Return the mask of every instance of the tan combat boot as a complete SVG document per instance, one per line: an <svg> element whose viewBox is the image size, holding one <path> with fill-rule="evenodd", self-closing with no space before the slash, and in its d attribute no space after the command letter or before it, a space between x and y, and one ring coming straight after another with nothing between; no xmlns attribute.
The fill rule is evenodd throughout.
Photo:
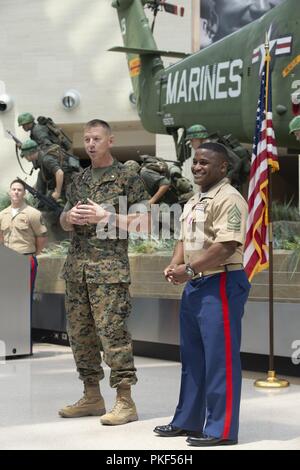
<svg viewBox="0 0 300 470"><path fill-rule="evenodd" d="M131 391L130 387L117 387L117 395L116 402L112 410L100 418L101 424L106 425L119 425L128 423L134 421L138 420L138 417L136 407L131 397Z"/></svg>
<svg viewBox="0 0 300 470"><path fill-rule="evenodd" d="M99 384L84 384L84 394L82 398L72 405L69 405L59 410L59 416L66 418L77 418L87 416L101 416L106 413L105 407L104 400L100 392Z"/></svg>

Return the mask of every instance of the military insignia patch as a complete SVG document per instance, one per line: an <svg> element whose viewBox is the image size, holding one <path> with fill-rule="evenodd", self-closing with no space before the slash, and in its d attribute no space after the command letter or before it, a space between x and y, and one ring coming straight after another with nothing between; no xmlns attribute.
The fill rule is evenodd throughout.
<svg viewBox="0 0 300 470"><path fill-rule="evenodd" d="M132 77L135 77L139 75L140 74L141 66L141 62L140 58L135 58L129 61L130 76Z"/></svg>
<svg viewBox="0 0 300 470"><path fill-rule="evenodd" d="M236 204L228 211L227 220L227 229L230 231L240 232L241 230L241 212L237 206Z"/></svg>

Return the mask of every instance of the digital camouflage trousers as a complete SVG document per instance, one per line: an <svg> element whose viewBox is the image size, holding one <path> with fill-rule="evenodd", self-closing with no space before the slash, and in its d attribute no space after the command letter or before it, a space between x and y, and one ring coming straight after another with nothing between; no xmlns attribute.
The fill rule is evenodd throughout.
<svg viewBox="0 0 300 470"><path fill-rule="evenodd" d="M67 281L66 286L66 296L67 330L77 369L80 379L86 383L95 384L105 376L101 364L101 347L103 351L103 361L111 368L110 379L110 385L115 388L121 385L131 385L137 382L133 358L131 335L128 331L126 321L131 309L131 302L127 284L104 284L71 282Z"/></svg>

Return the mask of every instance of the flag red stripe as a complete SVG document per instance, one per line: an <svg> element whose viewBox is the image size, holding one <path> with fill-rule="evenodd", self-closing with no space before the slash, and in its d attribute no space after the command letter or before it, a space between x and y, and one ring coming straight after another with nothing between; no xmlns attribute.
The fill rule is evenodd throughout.
<svg viewBox="0 0 300 470"><path fill-rule="evenodd" d="M248 199L248 207L249 209L253 207L256 196L259 192L259 189L261 185L265 180L267 177L268 171L266 170L261 173L261 176L256 183ZM265 177L265 179L262 178ZM249 211L250 213L250 210Z"/></svg>
<svg viewBox="0 0 300 470"><path fill-rule="evenodd" d="M291 46L291 41L288 42L279 44L276 45L276 50L279 49L286 48L290 48Z"/></svg>
<svg viewBox="0 0 300 470"><path fill-rule="evenodd" d="M271 107L271 82L269 82L269 89L265 88L268 80L266 76L266 68L267 60L265 60L265 65L261 81L261 86L257 112L257 117L251 164L248 200L248 206L249 214L247 222L247 229L245 245L245 270L250 280L258 272L267 267L268 262L268 164L274 170L278 169L278 162L275 135L273 127ZM268 90L268 109L265 110L266 96ZM286 47L286 42L277 46L280 47Z"/></svg>

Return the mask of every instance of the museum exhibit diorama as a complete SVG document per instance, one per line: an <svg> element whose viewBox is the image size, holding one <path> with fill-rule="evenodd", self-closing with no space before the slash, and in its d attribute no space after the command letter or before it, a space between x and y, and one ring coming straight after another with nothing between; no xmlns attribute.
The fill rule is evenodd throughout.
<svg viewBox="0 0 300 470"><path fill-rule="evenodd" d="M106 23L101 19L102 32L94 23L95 14L89 16L90 36L80 41L80 26L75 32L67 19L69 5L58 11L49 6L32 11L31 21L40 40L33 47L40 59L39 65L33 64L33 53L26 52L24 60L34 68L34 74L24 73L25 91L15 77L15 70L9 58L14 43L20 46L26 37L29 52L32 45L21 27L14 42L6 40L7 50L4 54L6 72L0 79L0 117L4 150L7 154L0 167L3 180L0 185L0 211L11 204L6 194L9 183L17 175L35 190L36 174L27 162L13 154L28 137L17 122L17 115L30 109L35 117L51 115L55 135L59 128L73 143L70 150L85 169L89 163L82 141L84 123L96 116L111 122L116 143L111 152L119 161L134 160L140 162L143 155L156 155L166 161L170 169L176 162L183 178L190 178L191 156L193 152L186 138L186 130L195 123L203 124L212 136L216 134L233 150L242 149L237 179L240 192L247 198L251 155L265 44L267 40L271 56L273 122L278 150L280 171L272 175L273 184L274 312L274 342L277 371L300 376L297 360L290 360L298 345L300 326L300 285L299 144L289 126L290 121L300 113L299 51L300 47L299 29L300 5L298 1L254 2L238 16L239 22L234 26L225 22L227 12L225 2L191 1L184 11L165 2L138 0L114 0L105 4ZM6 357L31 354L31 332L33 340L68 344L64 302L65 286L61 273L69 243L69 235L60 230L57 215L53 216L53 201L40 201L32 191L27 197L28 202L43 211L50 228L49 244L38 257L38 271L31 315L29 294L22 291L29 283L29 270L23 273L25 259L1 247L1 311L1 341L6 343ZM179 331L178 312L183 285L175 286L165 281L163 271L169 263L176 240L171 230L171 237L157 236L130 237L129 252L133 309L128 323L134 342L135 354L175 360L179 360ZM242 361L244 369L267 371L269 347L269 273L267 269L254 276L243 322ZM191 44L201 26L207 37L191 51ZM18 281L18 297L12 294L13 280L22 273L22 286ZM178 30L178 37L171 42L168 21ZM4 1L8 10L16 2ZM78 4L74 13L80 18L80 8ZM15 143L5 130L12 130ZM99 2L93 0L94 6L99 13ZM18 160L24 168L26 175L19 169ZM107 41L108 31L116 31ZM48 63L44 57L45 47L48 52ZM65 44L65 48L59 50L59 43ZM23 308L22 324L18 322ZM48 76L54 77L49 86ZM13 339L12 330L19 336ZM101 42L101 55L97 49Z"/></svg>

